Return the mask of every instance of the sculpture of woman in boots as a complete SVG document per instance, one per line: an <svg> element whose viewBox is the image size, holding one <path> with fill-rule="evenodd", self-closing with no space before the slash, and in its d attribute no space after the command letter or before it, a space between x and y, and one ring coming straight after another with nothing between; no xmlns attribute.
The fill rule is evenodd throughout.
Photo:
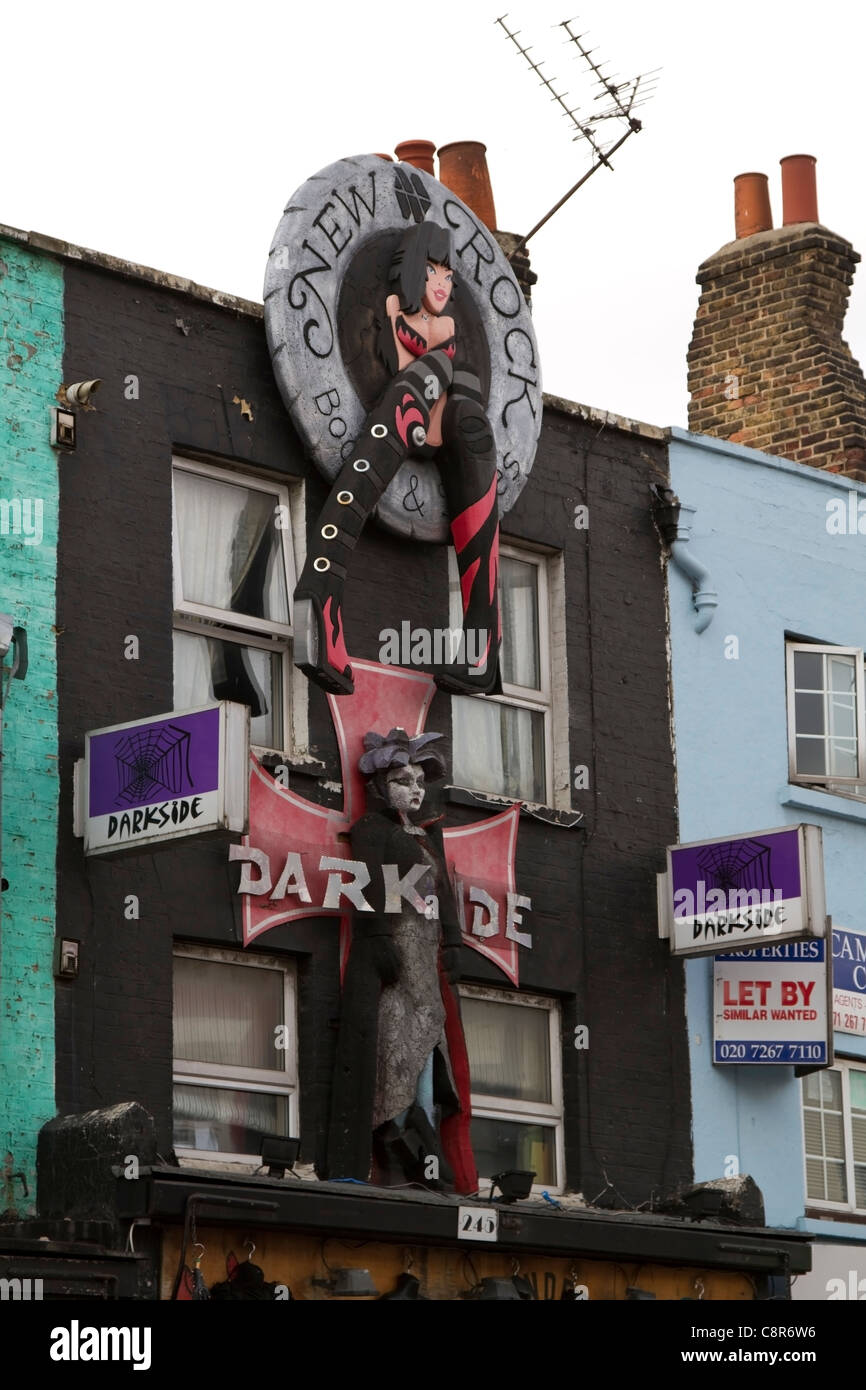
<svg viewBox="0 0 866 1390"><path fill-rule="evenodd" d="M376 915L357 914L345 979L333 1090L328 1166L330 1176L368 1179L372 1160L373 1180L383 1184L436 1179L461 1191L475 1190L477 1179L469 1141L469 1076L457 1000L451 984L457 973L461 935L437 823L417 821L427 783L445 775L442 756L429 745L442 736L428 733L411 738L401 728L384 735L368 733L359 766L368 778L368 802L374 807L351 828L352 854L367 864L374 883L367 891ZM375 867L396 863L401 877L420 864L426 871L416 879L415 892L429 904L424 912L404 903L400 913L384 913L384 892ZM435 1174L429 1170L429 1157L437 1158Z"/></svg>
<svg viewBox="0 0 866 1390"><path fill-rule="evenodd" d="M461 581L464 635L472 631L472 641L462 643L464 652L479 653L479 660L446 666L435 673L438 686L457 693L490 693L499 687L498 657L501 633L498 593L499 527L495 446L477 376L455 364L455 320L444 315L455 285L449 232L435 223L422 223L405 232L392 261L390 279L396 288L387 298L379 351L394 376L380 401L368 417L349 458L340 471L316 525L306 563L295 592L295 660L299 668L326 690L339 695L353 693L352 671L344 641L342 610L343 588L351 554L368 517L407 456L438 458Z"/></svg>

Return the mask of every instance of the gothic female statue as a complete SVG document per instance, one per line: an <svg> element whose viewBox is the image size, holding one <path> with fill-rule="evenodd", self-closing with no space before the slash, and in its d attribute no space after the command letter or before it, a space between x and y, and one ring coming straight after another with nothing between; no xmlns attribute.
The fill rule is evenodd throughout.
<svg viewBox="0 0 866 1390"><path fill-rule="evenodd" d="M385 1184L437 1180L462 1192L476 1190L477 1176L469 1142L469 1075L457 998L451 984L457 975L461 934L446 866L439 824L419 818L428 783L445 775L443 756L430 745L442 737L434 732L411 738L400 728L385 734L367 733L359 767L368 779L368 812L351 829L352 854L367 865L373 882L366 891L375 914L356 913L343 991L328 1152L328 1176L369 1179ZM417 865L425 867L414 885L424 912L404 902L400 913L385 913L381 867L384 863L397 865L401 876Z"/></svg>
<svg viewBox="0 0 866 1390"><path fill-rule="evenodd" d="M437 459L448 508L461 585L464 633L473 630L472 641L462 643L464 653L480 654L478 659L441 667L435 674L440 687L458 693L490 693L499 688L498 656L501 632L498 592L499 514L497 500L496 450L477 375L461 364L454 319L445 314L455 290L450 233L434 222L423 222L404 233L389 269L393 290L385 299L378 351L393 375L388 388L368 417L350 455L337 476L314 531L310 551L295 592L295 664L326 690L339 695L353 692L353 680L343 632L343 589L352 553L366 521L402 463L410 456Z"/></svg>

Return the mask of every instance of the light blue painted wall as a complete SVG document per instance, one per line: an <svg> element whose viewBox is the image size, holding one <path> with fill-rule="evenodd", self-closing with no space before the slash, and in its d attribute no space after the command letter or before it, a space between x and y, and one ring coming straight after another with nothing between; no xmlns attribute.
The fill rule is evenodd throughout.
<svg viewBox="0 0 866 1390"><path fill-rule="evenodd" d="M671 563L668 571L673 692L681 843L803 821L823 826L828 911L837 925L866 933L866 803L788 785L785 633L833 644L866 648L866 534L829 534L827 502L855 493L858 502L866 498L866 486L731 444L674 430L670 451L671 483L682 504L697 507L689 546L708 569L720 602L709 628L697 635L690 581ZM731 1155L762 1189L769 1225L792 1227L803 1217L805 1196L799 1083L791 1068L713 1066L712 1057L712 958L687 961L687 1012L690 1042L695 1179L720 1178ZM866 1058L866 1040L836 1034L836 1051ZM725 659L726 637L738 638L739 659Z"/></svg>

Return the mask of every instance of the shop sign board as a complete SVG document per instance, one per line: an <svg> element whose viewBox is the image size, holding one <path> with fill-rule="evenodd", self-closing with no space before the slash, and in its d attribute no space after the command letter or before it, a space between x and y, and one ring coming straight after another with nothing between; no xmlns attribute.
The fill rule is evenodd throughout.
<svg viewBox="0 0 866 1390"><path fill-rule="evenodd" d="M866 1037L866 933L834 927L832 931L833 979L833 1006L835 1031Z"/></svg>
<svg viewBox="0 0 866 1390"><path fill-rule="evenodd" d="M790 1065L817 1068L833 1063L832 1031L833 1023L826 939L810 939L717 955L714 962L714 1063L739 1065L760 1064Z"/></svg>
<svg viewBox="0 0 866 1390"><path fill-rule="evenodd" d="M669 940L672 954L684 956L715 954L724 949L751 949L767 942L774 944L824 936L826 925L821 827L801 824L741 835L728 836L673 846L667 848L667 872L658 876L659 936Z"/></svg>
<svg viewBox="0 0 866 1390"><path fill-rule="evenodd" d="M86 855L103 855L144 848L223 830L245 833L248 829L249 707L222 701L190 710L173 712L90 731L86 736L82 775L78 788Z"/></svg>

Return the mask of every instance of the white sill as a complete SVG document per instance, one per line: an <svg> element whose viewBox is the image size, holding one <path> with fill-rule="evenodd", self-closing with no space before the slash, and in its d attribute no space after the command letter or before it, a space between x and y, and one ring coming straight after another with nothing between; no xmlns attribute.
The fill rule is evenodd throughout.
<svg viewBox="0 0 866 1390"><path fill-rule="evenodd" d="M859 1214L848 1209L832 1209L839 1214L833 1219L829 1219L829 1207L828 1218L823 1220L816 1215L798 1217L796 1224L796 1228L817 1237L828 1237L844 1240L856 1240L862 1243L866 1229L866 1213Z"/></svg>
<svg viewBox="0 0 866 1390"><path fill-rule="evenodd" d="M175 1148L175 1154L182 1169L201 1172L222 1173L231 1176L265 1175L266 1166L257 1158L229 1155L215 1151L209 1157L204 1151ZM561 1186L540 1184L532 1187L529 1199L544 1202L543 1191L567 1207L582 1208L586 1206L581 1194L564 1194ZM293 1171L293 1177L306 1182L319 1182L312 1164L297 1163ZM479 1198L485 1199L491 1180L487 1178L479 1178ZM291 1181L292 1174L287 1169L286 1178ZM461 1196L460 1201L470 1200L467 1196ZM367 1183L371 1188L375 1184Z"/></svg>
<svg viewBox="0 0 866 1390"><path fill-rule="evenodd" d="M789 783L780 788L779 799L781 806L799 810L812 811L828 816L859 822L866 824L866 800L837 792L829 792L810 786Z"/></svg>
<svg viewBox="0 0 866 1390"><path fill-rule="evenodd" d="M267 1166L262 1163L260 1158L238 1155L231 1155L223 1152L198 1150L176 1147L175 1154L181 1168L194 1171L218 1172L238 1176L265 1175ZM296 1178L303 1181L318 1181L312 1164L296 1163L293 1171Z"/></svg>
<svg viewBox="0 0 866 1390"><path fill-rule="evenodd" d="M305 749L289 750L281 750L263 746L251 744L250 751L264 764L272 763L283 764L288 768L290 773L299 773L315 777L326 772L326 765L322 760L310 754Z"/></svg>
<svg viewBox="0 0 866 1390"><path fill-rule="evenodd" d="M551 825L557 825L570 829L580 824L585 817L585 813L578 810L551 807L543 803L537 803L510 796L464 787L454 784L447 784L444 790L444 796L447 801L487 810L494 809L507 809L516 804L519 805L522 813Z"/></svg>
<svg viewBox="0 0 866 1390"><path fill-rule="evenodd" d="M586 1207L581 1195L577 1193L577 1201L574 1194L564 1195L563 1187L552 1184L533 1184L528 1198L518 1200L527 1201L536 1201L543 1205L549 1205L543 1195L545 1191L549 1196L554 1198L564 1206L568 1205L580 1207ZM479 1176L478 1183L478 1199L488 1200L492 1179ZM501 1194L497 1185L496 1190L496 1200L498 1205L507 1209L508 1204L499 1201ZM468 1200L464 1197L460 1200Z"/></svg>

